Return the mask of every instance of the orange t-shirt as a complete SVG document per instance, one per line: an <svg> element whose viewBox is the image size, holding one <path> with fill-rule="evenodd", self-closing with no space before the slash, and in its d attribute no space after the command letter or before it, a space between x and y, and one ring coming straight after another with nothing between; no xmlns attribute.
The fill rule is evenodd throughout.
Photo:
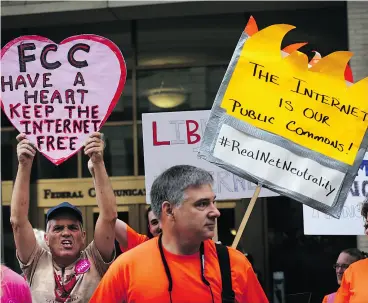
<svg viewBox="0 0 368 303"><path fill-rule="evenodd" d="M334 303L368 303L368 259L365 259L355 262L348 267L344 273L342 281L339 289L336 295Z"/></svg>
<svg viewBox="0 0 368 303"><path fill-rule="evenodd" d="M145 242L149 240L149 237L145 235L137 233L137 232L128 225L127 226L127 247L122 247L124 246L120 245L119 246L122 252L125 252Z"/></svg>
<svg viewBox="0 0 368 303"><path fill-rule="evenodd" d="M158 236L130 251L119 256L104 276L91 298L90 303L99 303L103 302L110 303L120 302L131 303L135 302L156 303L170 303L170 297L168 289L168 281L162 261L158 245ZM212 303L211 290L212 290L215 303L221 303L222 282L215 244L212 240L205 240L204 245L204 274L212 289L203 283L201 275L199 252L193 255L175 255L164 249L164 253L172 276L173 286L171 295L173 303ZM236 296L236 302L259 303L268 303L268 300L249 262L244 255L235 249L229 248L229 254L231 266L232 286Z"/></svg>

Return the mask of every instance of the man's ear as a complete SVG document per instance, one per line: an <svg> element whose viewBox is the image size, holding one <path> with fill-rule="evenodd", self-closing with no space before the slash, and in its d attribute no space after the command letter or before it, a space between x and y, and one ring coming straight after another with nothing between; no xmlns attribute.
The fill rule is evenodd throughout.
<svg viewBox="0 0 368 303"><path fill-rule="evenodd" d="M167 201L164 201L162 205L162 214L165 216L173 216L173 208L171 203Z"/></svg>
<svg viewBox="0 0 368 303"><path fill-rule="evenodd" d="M83 246L85 246L86 238L86 232L81 225L80 229L81 227L81 239Z"/></svg>
<svg viewBox="0 0 368 303"><path fill-rule="evenodd" d="M44 233L44 240L47 246L49 246L49 242L48 238L47 233Z"/></svg>

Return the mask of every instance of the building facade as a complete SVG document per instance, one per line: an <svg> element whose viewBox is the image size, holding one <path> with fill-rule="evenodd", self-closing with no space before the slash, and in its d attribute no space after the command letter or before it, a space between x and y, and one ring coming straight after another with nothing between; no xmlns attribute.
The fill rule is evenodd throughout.
<svg viewBox="0 0 368 303"><path fill-rule="evenodd" d="M284 45L296 42L309 42L302 50L311 57L316 48L323 56L336 50L352 50L355 54L352 64L355 79L362 78L367 69L368 9L364 2L301 2L157 1L2 1L2 46L18 36L31 34L44 36L58 43L69 36L86 33L97 34L108 38L119 46L125 58L128 72L124 91L115 109L102 129L107 141L105 161L117 197L119 217L143 234L146 230L143 144L141 114L149 112L182 111L210 109L236 44L249 17L254 16L260 29L275 23L293 24L297 28L285 37ZM304 236L302 205L285 197L275 197L258 199L240 243L242 250L253 255L255 267L270 298L272 297L272 272L284 271L286 294L312 293L312 302L321 302L324 294L335 291L336 285L332 266L340 250L358 245L367 247L363 238L349 237L324 237ZM30 217L34 227L44 229L47 209L65 200L79 206L83 213L88 240L92 238L98 210L94 197L93 183L87 168L87 158L81 152L57 167L42 156L37 155L34 162L32 176ZM11 191L17 168L16 149L16 131L2 112L1 127L2 206L3 224L3 261L10 266L16 268L14 245L9 220ZM243 199L238 201L220 201L218 205L222 213L218 223L219 239L226 244L231 244L234 234L241 221L249 199ZM184 90L189 93L186 101L174 107L154 102L150 95L158 88ZM316 281L316 276L324 277Z"/></svg>

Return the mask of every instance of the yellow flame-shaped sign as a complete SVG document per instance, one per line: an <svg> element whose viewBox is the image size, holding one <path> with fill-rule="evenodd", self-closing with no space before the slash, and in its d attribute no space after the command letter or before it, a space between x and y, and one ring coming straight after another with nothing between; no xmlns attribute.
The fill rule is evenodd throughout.
<svg viewBox="0 0 368 303"><path fill-rule="evenodd" d="M245 42L221 104L228 114L255 126L259 128L281 136L295 143L347 164L352 165L364 136L368 123L368 77L348 87L344 77L344 73L348 62L352 56L351 52L341 51L332 53L320 59L308 69L308 56L296 50L283 59L280 50L282 39L294 26L283 24L270 26L255 33Z"/></svg>

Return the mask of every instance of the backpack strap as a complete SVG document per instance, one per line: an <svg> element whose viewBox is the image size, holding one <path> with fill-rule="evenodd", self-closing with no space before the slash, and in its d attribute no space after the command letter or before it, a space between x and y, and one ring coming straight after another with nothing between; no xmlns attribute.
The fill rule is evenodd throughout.
<svg viewBox="0 0 368 303"><path fill-rule="evenodd" d="M228 249L225 245L215 243L218 259L221 273L222 285L222 302L225 303L234 303L235 301L235 294L232 288L232 284L231 271L230 261Z"/></svg>

